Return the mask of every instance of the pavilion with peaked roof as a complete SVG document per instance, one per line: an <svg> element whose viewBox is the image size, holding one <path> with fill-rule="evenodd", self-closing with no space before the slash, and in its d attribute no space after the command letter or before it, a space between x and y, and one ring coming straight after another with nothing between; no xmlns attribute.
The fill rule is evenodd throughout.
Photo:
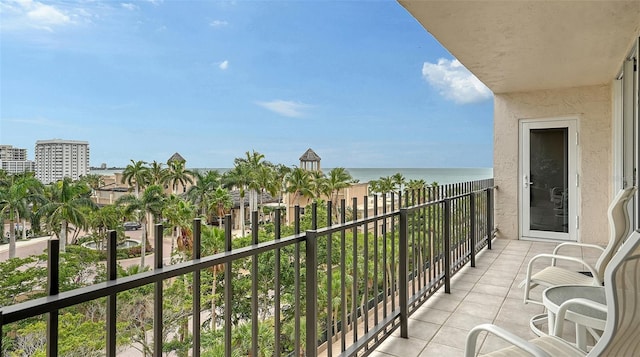
<svg viewBox="0 0 640 357"><path fill-rule="evenodd" d="M167 164L169 164L171 162L175 162L175 161L184 163L187 161L177 152L176 152L167 160Z"/></svg>
<svg viewBox="0 0 640 357"><path fill-rule="evenodd" d="M321 171L320 163L321 159L310 147L300 158L300 168L310 171Z"/></svg>

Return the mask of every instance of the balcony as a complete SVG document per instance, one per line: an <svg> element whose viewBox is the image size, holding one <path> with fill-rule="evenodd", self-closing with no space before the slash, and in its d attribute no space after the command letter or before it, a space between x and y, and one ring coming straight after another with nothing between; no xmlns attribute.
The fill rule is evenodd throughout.
<svg viewBox="0 0 640 357"><path fill-rule="evenodd" d="M231 235L230 216L226 217L223 252L202 257L202 225L195 219L189 250L173 264L165 265L162 260L163 226L155 225L154 270L117 278L115 231L109 237L105 281L61 293L59 283L60 261L56 239L49 241L47 296L5 307L0 310L0 325L4 329L0 352L12 347L23 331L15 323L35 321L48 328L40 332L48 356L64 355L59 346L69 337L60 330L61 320L70 309L90 303L104 310L104 319L94 319L104 330L96 334L99 355L144 355L237 356L343 356L360 355L389 356L416 356L434 353L461 354L467 330L478 323L495 322L523 336L532 336L528 327L529 316L543 311L541 307L524 305L518 283L523 277L523 270L531 255L552 250L553 244L493 239L493 179L438 187L352 202L350 207L343 200L337 208L328 203L326 209L313 204L303 217L296 206L294 225L289 228L280 224L281 214L276 214L270 240L258 235L258 212L252 213L252 234L246 246L238 247ZM145 313L138 324L143 333L138 342L121 341L122 327L131 316L122 312L126 293L146 289L149 303L138 308ZM501 342L490 337L479 346L486 351L499 347ZM211 287L219 293L205 296ZM284 230L290 230L291 234L283 237ZM177 285L182 293L174 294Z"/></svg>
<svg viewBox="0 0 640 357"><path fill-rule="evenodd" d="M529 323L532 316L543 312L543 306L523 303L523 289L517 286L524 278L528 262L534 256L541 253L552 253L555 243L497 239L493 241L491 250L484 250L477 255L475 267L466 266L458 271L452 279L450 294L439 291L409 317L409 339L401 338L396 331L369 356L383 357L434 356L463 356L466 335L471 328L481 323L492 323L505 328L519 336L528 339L537 337L530 329ZM487 353L508 346L506 342L494 336L482 336L478 343L480 354ZM574 256L579 256L593 264L597 258L593 251L578 248L568 253ZM566 323L563 338L575 342L575 327ZM537 289L535 298L539 300L542 289Z"/></svg>

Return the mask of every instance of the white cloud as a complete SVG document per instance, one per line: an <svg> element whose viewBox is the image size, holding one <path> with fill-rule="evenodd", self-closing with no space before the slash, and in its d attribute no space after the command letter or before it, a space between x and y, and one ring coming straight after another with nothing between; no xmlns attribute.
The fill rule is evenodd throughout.
<svg viewBox="0 0 640 357"><path fill-rule="evenodd" d="M426 62L423 64L422 73L423 78L432 86L436 88L442 96L459 104L465 104L483 101L492 98L492 92L470 72L456 59L455 60L439 59L437 64Z"/></svg>
<svg viewBox="0 0 640 357"><path fill-rule="evenodd" d="M132 11L136 10L138 8L135 4L129 3L122 3L121 6L126 9Z"/></svg>
<svg viewBox="0 0 640 357"><path fill-rule="evenodd" d="M90 22L90 14L82 8L77 7L75 8L67 6L63 10L60 5L50 5L39 1L29 0L5 0L0 3L0 11L3 16L2 22L0 26L4 30L13 30L36 29L52 32L57 28L65 26L77 24L84 21Z"/></svg>
<svg viewBox="0 0 640 357"><path fill-rule="evenodd" d="M256 102L256 104L283 116L296 118L305 116L304 110L312 107L312 106L305 104L297 102L280 100L274 100L267 102Z"/></svg>
<svg viewBox="0 0 640 357"><path fill-rule="evenodd" d="M226 70L227 69L229 64L228 60L224 60L223 62L219 63L218 67L222 70Z"/></svg>
<svg viewBox="0 0 640 357"><path fill-rule="evenodd" d="M31 26L52 31L52 27L59 26L71 23L71 18L62 11L51 5L47 5L40 2L29 0L20 0L16 2L22 9Z"/></svg>
<svg viewBox="0 0 640 357"><path fill-rule="evenodd" d="M156 6L157 6L164 1L162 0L145 0L148 2Z"/></svg>
<svg viewBox="0 0 640 357"><path fill-rule="evenodd" d="M223 20L215 20L211 22L210 21L210 26L215 27L220 27L227 26L228 24L228 22Z"/></svg>

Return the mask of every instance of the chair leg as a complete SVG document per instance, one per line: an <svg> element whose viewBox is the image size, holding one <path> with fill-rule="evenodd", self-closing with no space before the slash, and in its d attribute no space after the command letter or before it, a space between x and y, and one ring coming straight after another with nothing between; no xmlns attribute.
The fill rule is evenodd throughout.
<svg viewBox="0 0 640 357"><path fill-rule="evenodd" d="M584 325L576 324L576 346L583 351L588 352L587 349L587 333L586 328Z"/></svg>
<svg viewBox="0 0 640 357"><path fill-rule="evenodd" d="M547 335L539 326L543 323L547 321L548 321L548 317L546 313L535 315L530 319L530 327L533 333L537 335L538 336L542 336Z"/></svg>

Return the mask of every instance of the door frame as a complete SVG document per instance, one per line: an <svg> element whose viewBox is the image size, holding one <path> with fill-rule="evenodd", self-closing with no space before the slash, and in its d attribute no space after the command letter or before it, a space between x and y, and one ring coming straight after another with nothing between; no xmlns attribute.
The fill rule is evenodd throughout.
<svg viewBox="0 0 640 357"><path fill-rule="evenodd" d="M580 216L579 207L580 198L579 175L579 119L576 115L567 117L559 117L528 119L522 119L518 120L519 130L519 172L517 183L518 187L519 205L518 211L519 221L519 238L523 240L564 241L577 241L579 234L579 220ZM530 213L529 189L525 188L524 177L530 173L525 173L525 169L529 169L529 130L534 129L545 129L547 128L568 128L568 173L567 182L569 191L568 208L568 233L531 230L529 221Z"/></svg>

